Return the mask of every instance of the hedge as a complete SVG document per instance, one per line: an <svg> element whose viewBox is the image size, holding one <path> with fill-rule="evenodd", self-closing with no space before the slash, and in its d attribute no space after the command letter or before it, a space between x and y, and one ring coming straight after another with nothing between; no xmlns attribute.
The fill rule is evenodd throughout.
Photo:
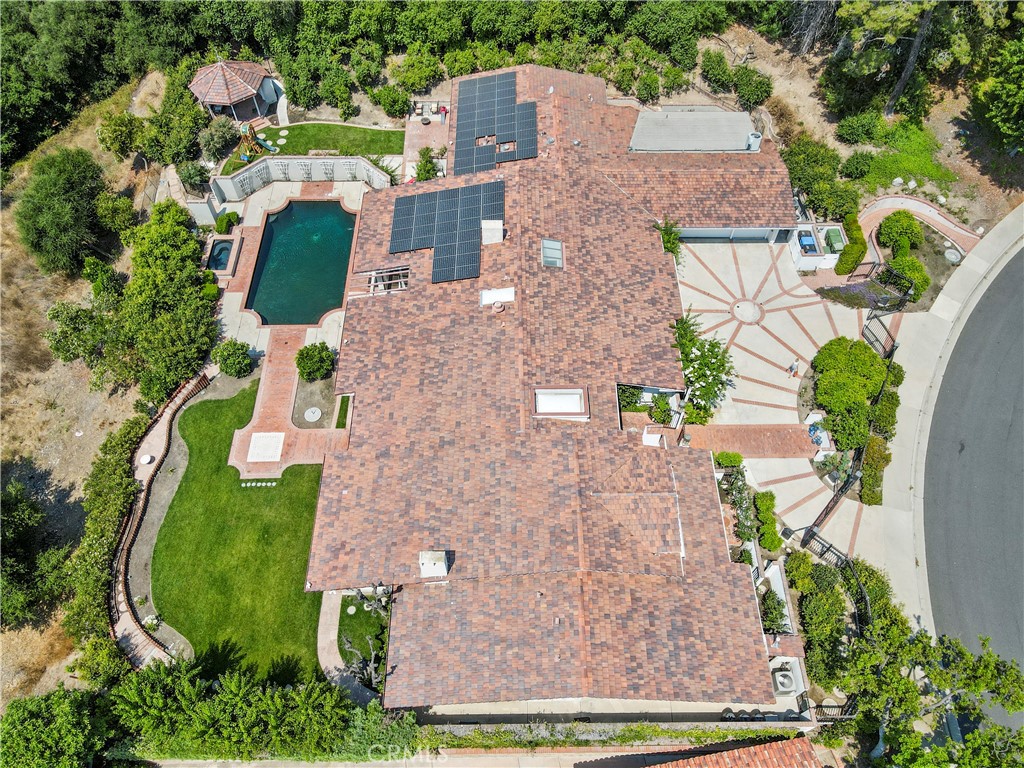
<svg viewBox="0 0 1024 768"><path fill-rule="evenodd" d="M763 491L754 494L754 505L756 509L759 523L759 540L762 548L773 552L779 550L785 542L777 531L776 520L774 513L776 501L775 494L771 491Z"/></svg>
<svg viewBox="0 0 1024 768"><path fill-rule="evenodd" d="M899 394L892 388L886 388L880 397L872 412L872 427L875 433L888 440L892 440L895 435L897 419L897 410L900 404Z"/></svg>
<svg viewBox="0 0 1024 768"><path fill-rule="evenodd" d="M848 243L844 248L835 267L836 275L844 275L852 273L866 257L867 251L867 244L856 214L848 214L842 222L847 235Z"/></svg>
<svg viewBox="0 0 1024 768"><path fill-rule="evenodd" d="M891 455L883 438L876 436L870 436L865 450L862 471L860 498L865 505L878 505L882 503L882 473L891 460Z"/></svg>
<svg viewBox="0 0 1024 768"><path fill-rule="evenodd" d="M217 234L223 235L228 233L232 227L238 224L239 220L239 213L231 211L218 216L215 222L215 230Z"/></svg>
<svg viewBox="0 0 1024 768"><path fill-rule="evenodd" d="M108 632L107 602L112 580L111 566L121 522L128 513L139 488L135 479L132 457L149 424L147 417L137 416L128 420L117 430L109 434L102 444L84 484L83 508L86 514L83 538L69 562L69 579L72 596L67 606L63 623L66 630L79 641Z"/></svg>

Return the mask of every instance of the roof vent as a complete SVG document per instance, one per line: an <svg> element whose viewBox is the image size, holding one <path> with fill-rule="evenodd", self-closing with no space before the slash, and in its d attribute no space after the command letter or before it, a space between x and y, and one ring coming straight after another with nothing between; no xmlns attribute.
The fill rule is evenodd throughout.
<svg viewBox="0 0 1024 768"><path fill-rule="evenodd" d="M449 571L449 565L448 552L445 550L427 550L419 552L419 558L420 574L421 578L442 578L448 575Z"/></svg>
<svg viewBox="0 0 1024 768"><path fill-rule="evenodd" d="M752 132L748 134L747 145L747 150L753 152L759 152L762 138L762 134L757 132Z"/></svg>

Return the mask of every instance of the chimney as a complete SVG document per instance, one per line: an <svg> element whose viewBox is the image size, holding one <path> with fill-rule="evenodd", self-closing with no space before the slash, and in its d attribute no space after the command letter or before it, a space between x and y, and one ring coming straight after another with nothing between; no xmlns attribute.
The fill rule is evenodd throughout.
<svg viewBox="0 0 1024 768"><path fill-rule="evenodd" d="M747 150L753 152L759 152L762 138L762 134L757 132L748 133L747 146Z"/></svg>
<svg viewBox="0 0 1024 768"><path fill-rule="evenodd" d="M449 569L448 551L444 550L427 550L419 552L419 562L421 578L442 578L448 575Z"/></svg>

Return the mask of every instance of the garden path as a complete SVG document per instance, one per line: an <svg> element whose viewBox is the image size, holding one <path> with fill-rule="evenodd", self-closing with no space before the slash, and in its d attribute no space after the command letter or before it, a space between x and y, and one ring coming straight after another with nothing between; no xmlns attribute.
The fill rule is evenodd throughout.
<svg viewBox="0 0 1024 768"><path fill-rule="evenodd" d="M887 215L899 210L906 210L956 244L964 254L968 253L981 241L981 236L954 220L947 214L927 200L905 195L889 195L877 198L863 208L858 217L862 228L866 235L872 232Z"/></svg>
<svg viewBox="0 0 1024 768"><path fill-rule="evenodd" d="M344 671L346 667L339 650L338 635L342 606L343 594L339 589L323 592L322 598L317 640L319 662L328 679L333 685L346 688L349 692L353 702L361 706L365 706L376 697L374 693L362 685L351 675Z"/></svg>

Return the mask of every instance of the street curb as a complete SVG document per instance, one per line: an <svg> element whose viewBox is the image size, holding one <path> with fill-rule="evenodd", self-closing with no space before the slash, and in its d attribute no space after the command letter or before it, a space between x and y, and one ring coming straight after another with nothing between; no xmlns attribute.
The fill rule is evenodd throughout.
<svg viewBox="0 0 1024 768"><path fill-rule="evenodd" d="M916 570L922 605L928 612L927 617L922 617L925 627L935 631L929 585L925 541L924 508L925 467L928 443L937 397L949 358L967 322L985 291L1024 243L1024 203L1009 214L978 243L967 258L986 248L986 239L1005 237L1001 228L1015 226L1019 229L1015 238L1005 244L986 270L982 271L960 306L940 347L932 375L917 417L916 436L911 462L912 489L910 494L914 533L914 555L920 566Z"/></svg>

